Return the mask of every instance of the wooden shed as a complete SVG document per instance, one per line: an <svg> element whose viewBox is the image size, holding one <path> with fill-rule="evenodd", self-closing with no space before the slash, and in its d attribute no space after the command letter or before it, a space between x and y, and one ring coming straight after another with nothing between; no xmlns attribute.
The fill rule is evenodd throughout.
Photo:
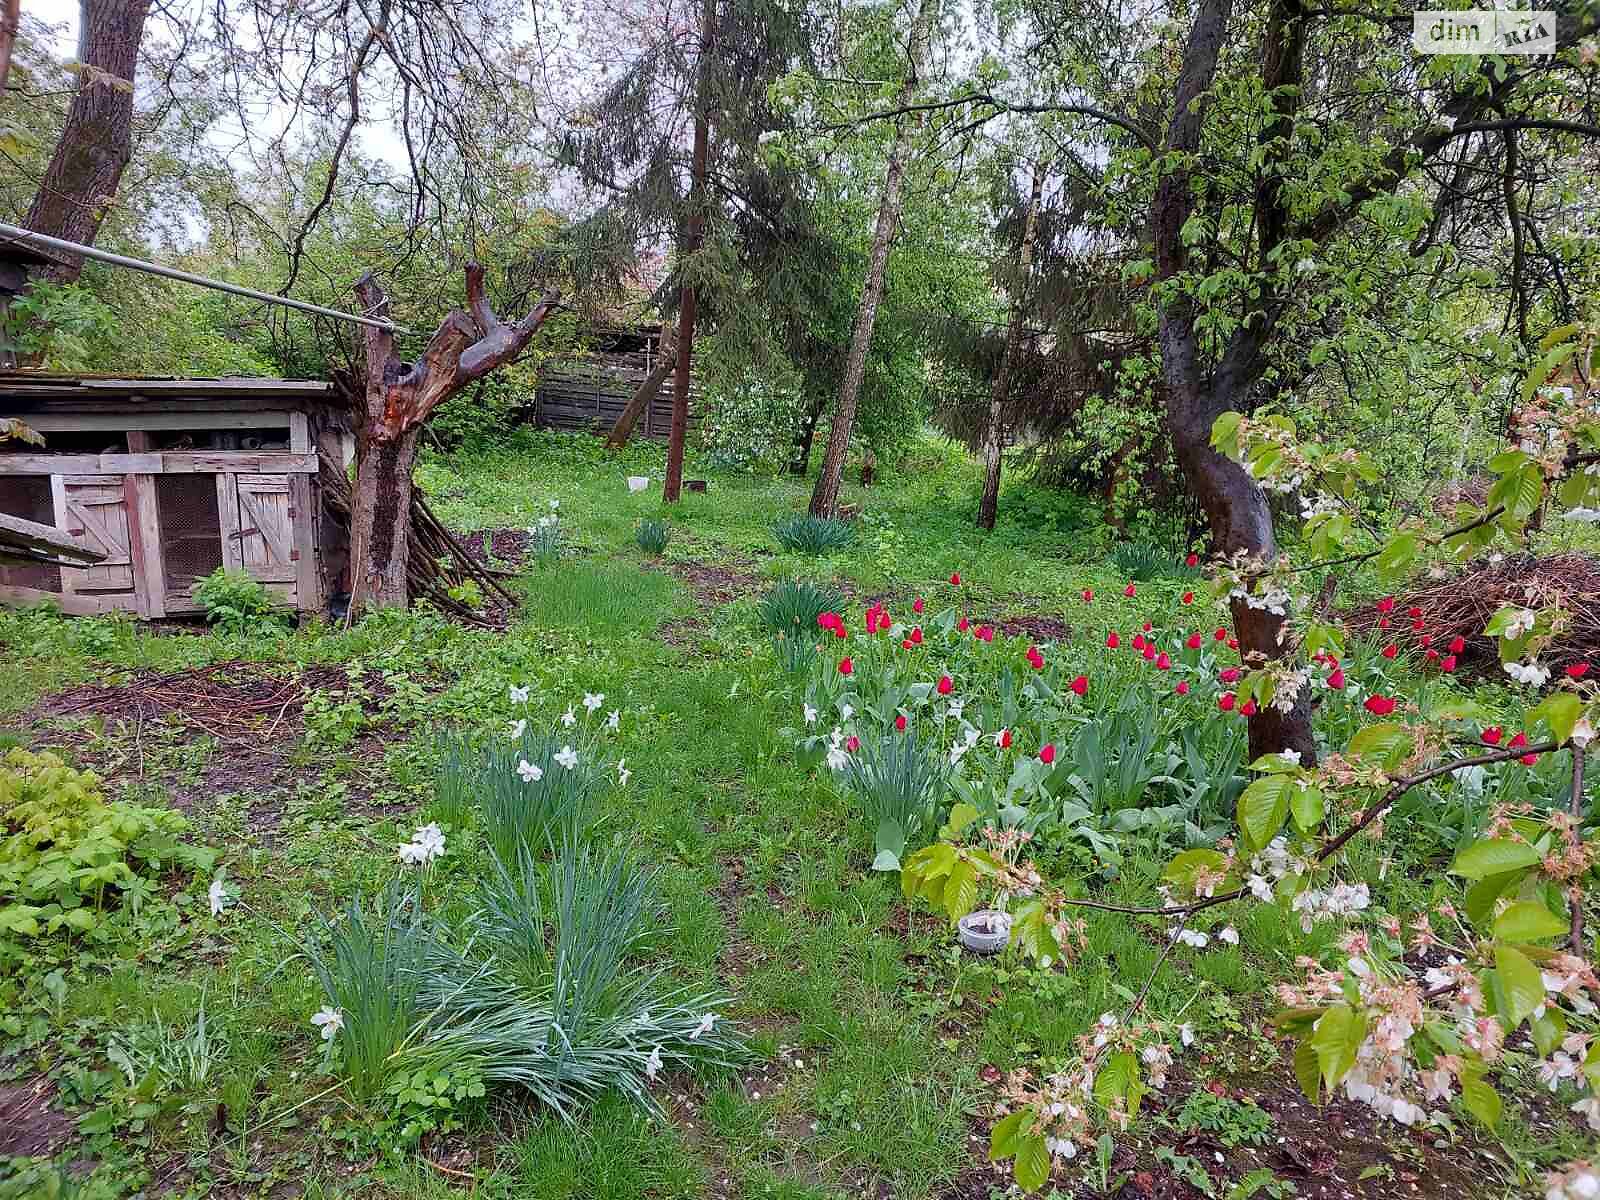
<svg viewBox="0 0 1600 1200"><path fill-rule="evenodd" d="M635 392L661 360L661 330L659 326L590 328L583 331L581 340L589 347L583 353L543 366L535 393L534 420L537 428L601 433L610 430ZM664 441L670 434L674 379L669 375L639 418L634 435ZM689 428L698 424L701 395L697 384L691 383L689 398Z"/></svg>
<svg viewBox="0 0 1600 1200"><path fill-rule="evenodd" d="M0 371L0 416L16 417L46 439L42 448L15 441L0 443L0 513L58 528L104 556L90 566L61 561L0 562L0 601L16 605L52 601L67 613L90 614L121 610L152 618L198 611L193 585L220 567L240 568L264 583L280 600L300 611L321 610L345 567L344 533L324 516L319 478L319 445L333 462L344 463L344 415L328 382L264 379L124 379Z"/></svg>

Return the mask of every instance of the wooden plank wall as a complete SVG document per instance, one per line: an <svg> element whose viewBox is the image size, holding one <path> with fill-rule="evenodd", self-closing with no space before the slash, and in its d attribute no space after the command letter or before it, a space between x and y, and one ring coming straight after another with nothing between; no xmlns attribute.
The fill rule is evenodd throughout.
<svg viewBox="0 0 1600 1200"><path fill-rule="evenodd" d="M535 423L539 428L599 432L609 430L647 375L644 353L605 355L591 361L547 369L540 377L535 400ZM664 441L670 432L673 390L671 376L667 377L636 427L635 435ZM689 426L691 430L698 424L701 399L699 388L691 387L689 402Z"/></svg>

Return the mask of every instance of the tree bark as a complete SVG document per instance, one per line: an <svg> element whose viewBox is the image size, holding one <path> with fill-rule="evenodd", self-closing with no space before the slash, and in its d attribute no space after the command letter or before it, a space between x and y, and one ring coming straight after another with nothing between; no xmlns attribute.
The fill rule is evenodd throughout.
<svg viewBox="0 0 1600 1200"><path fill-rule="evenodd" d="M92 245L108 207L115 199L120 180L130 158L135 74L139 45L151 0L80 0L79 81L61 133L23 223L29 230L74 242ZM81 274L82 258L73 254L39 273L57 283L71 283Z"/></svg>
<svg viewBox="0 0 1600 1200"><path fill-rule="evenodd" d="M5 90L16 37L20 29L20 0L0 0L0 95Z"/></svg>
<svg viewBox="0 0 1600 1200"><path fill-rule="evenodd" d="M806 473L818 423L825 404L825 395L819 391L809 402L794 447L794 454L789 466L789 473L801 477Z"/></svg>
<svg viewBox="0 0 1600 1200"><path fill-rule="evenodd" d="M716 12L716 0L704 0L701 21L701 49L697 70L691 186L679 266L685 277L680 286L678 342L671 426L663 494L664 502L678 502L681 490L697 301L696 291L692 283L693 259L702 244L705 218L711 72Z"/></svg>
<svg viewBox="0 0 1600 1200"><path fill-rule="evenodd" d="M1026 308L1026 299L1032 262L1038 209L1040 205L1046 168L1043 161L1034 164L1030 197L1026 211L1018 257L1017 276L1011 299L1011 309L1002 359L993 384L983 452L985 478L976 523L981 530L992 531L996 522L1001 473L1004 406L1020 343Z"/></svg>
<svg viewBox="0 0 1600 1200"><path fill-rule="evenodd" d="M868 267L822 467L810 503L811 514L830 518L837 514L844 461L849 443L877 313L882 296L891 241L902 209L902 188L912 125L910 118L902 116L897 120L869 255ZM895 101L898 108L908 104L915 93L938 7L937 0L922 0L911 30L908 73Z"/></svg>
<svg viewBox="0 0 1600 1200"><path fill-rule="evenodd" d="M605 445L608 450L619 450L627 443L640 417L653 401L667 375L673 372L676 360L675 346L670 338L670 326L663 323L659 362L649 373L624 408L607 436Z"/></svg>
<svg viewBox="0 0 1600 1200"><path fill-rule="evenodd" d="M355 484L352 512L352 609L403 606L407 604L412 473L424 421L441 403L518 356L559 303L559 292L548 292L528 315L514 325L505 325L494 313L484 291L484 269L474 262L465 269L467 308L448 313L416 363L404 364L396 353L392 331L369 327L365 329L366 368L364 410L359 414ZM364 313L387 318L388 298L369 272L355 286Z"/></svg>

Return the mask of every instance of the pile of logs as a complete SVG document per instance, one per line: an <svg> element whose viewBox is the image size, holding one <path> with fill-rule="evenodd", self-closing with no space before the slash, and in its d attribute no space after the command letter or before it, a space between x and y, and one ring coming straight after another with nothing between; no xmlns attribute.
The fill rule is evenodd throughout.
<svg viewBox="0 0 1600 1200"><path fill-rule="evenodd" d="M486 615L450 595L450 590L470 580L477 583L486 598L497 597L513 607L517 601L489 568L476 561L428 507L420 491L413 488L410 512L408 571L409 594L412 600L425 597L432 605L462 621L483 626L494 625ZM325 452L319 456L321 491L325 510L345 531L348 542L353 494L351 482L343 468Z"/></svg>

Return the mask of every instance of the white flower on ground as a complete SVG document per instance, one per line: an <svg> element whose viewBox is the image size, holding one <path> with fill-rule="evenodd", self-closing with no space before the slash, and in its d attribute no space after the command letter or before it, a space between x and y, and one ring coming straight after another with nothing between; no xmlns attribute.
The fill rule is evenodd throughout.
<svg viewBox="0 0 1600 1200"><path fill-rule="evenodd" d="M1583 1116L1592 1132L1600 1133L1600 1097L1590 1096L1579 1100L1570 1106L1570 1110ZM1600 1191L1596 1191L1593 1195L1600 1196Z"/></svg>
<svg viewBox="0 0 1600 1200"><path fill-rule="evenodd" d="M960 699L952 699L949 703L947 715L950 719L959 721L962 718L964 710L964 701Z"/></svg>
<svg viewBox="0 0 1600 1200"><path fill-rule="evenodd" d="M586 693L583 700L583 705L589 714L591 715L601 707L605 698L603 693Z"/></svg>
<svg viewBox="0 0 1600 1200"><path fill-rule="evenodd" d="M1564 519L1588 523L1600 522L1600 509L1579 506L1568 510L1560 515Z"/></svg>
<svg viewBox="0 0 1600 1200"><path fill-rule="evenodd" d="M832 770L837 771L842 770L847 766L849 759L848 753L840 745L833 745L828 751L826 757L826 765Z"/></svg>
<svg viewBox="0 0 1600 1200"><path fill-rule="evenodd" d="M608 715L605 724L607 728L614 731L620 728L620 710L614 709Z"/></svg>
<svg viewBox="0 0 1600 1200"><path fill-rule="evenodd" d="M513 685L509 689L509 696L512 703L524 703L528 700L530 692L529 687Z"/></svg>
<svg viewBox="0 0 1600 1200"><path fill-rule="evenodd" d="M625 767L625 759L619 759L616 770L618 775L619 787L625 787L630 779L632 772Z"/></svg>
<svg viewBox="0 0 1600 1200"><path fill-rule="evenodd" d="M1179 1027L1179 1033L1181 1044L1185 1047L1192 1046L1195 1040L1195 1036L1193 1028L1191 1024L1185 1023Z"/></svg>
<svg viewBox="0 0 1600 1200"><path fill-rule="evenodd" d="M321 1036L324 1041L332 1041L338 1032L343 1028L344 1018L341 1010L325 1006L317 1011L310 1019L310 1023L320 1030Z"/></svg>
<svg viewBox="0 0 1600 1200"><path fill-rule="evenodd" d="M562 724L567 727L571 727L575 724L577 719L575 713L574 707L569 705L561 719Z"/></svg>
<svg viewBox="0 0 1600 1200"><path fill-rule="evenodd" d="M707 1013L701 1017L696 1027L688 1036L691 1041L697 1040L703 1035L711 1032L717 1019L717 1013Z"/></svg>
<svg viewBox="0 0 1600 1200"><path fill-rule="evenodd" d="M1217 936L1220 941L1232 945L1238 945L1240 941L1240 936L1237 930L1231 926L1227 926L1218 932Z"/></svg>
<svg viewBox="0 0 1600 1200"><path fill-rule="evenodd" d="M519 776L524 783L535 783L540 781L544 775L541 768L525 759L521 759L516 769Z"/></svg>
<svg viewBox="0 0 1600 1200"><path fill-rule="evenodd" d="M426 866L445 853L445 837L437 824L431 823L416 830L410 842L401 845L398 849L398 859L406 865Z"/></svg>
<svg viewBox="0 0 1600 1200"><path fill-rule="evenodd" d="M1521 608L1512 618L1506 627L1503 636L1510 640L1514 640L1523 634L1531 631L1536 623L1536 615L1531 609Z"/></svg>
<svg viewBox="0 0 1600 1200"><path fill-rule="evenodd" d="M1508 662L1503 664L1503 670L1513 679L1533 687L1541 686L1549 679L1550 669L1535 662L1524 663Z"/></svg>
<svg viewBox="0 0 1600 1200"><path fill-rule="evenodd" d="M803 705L803 714L805 723L809 725L814 723L818 715L818 710L808 703Z"/></svg>
<svg viewBox="0 0 1600 1200"><path fill-rule="evenodd" d="M1247 880L1247 884L1252 894L1259 900L1265 902L1271 901L1274 893L1272 881L1264 876L1257 874L1251 874Z"/></svg>
<svg viewBox="0 0 1600 1200"><path fill-rule="evenodd" d="M219 871L208 889L208 896L210 909L212 916L219 916L233 902L233 898L227 894L223 876Z"/></svg>
<svg viewBox="0 0 1600 1200"><path fill-rule="evenodd" d="M520 740L523 736L527 727L527 721L524 719L520 719L509 725L508 737L512 740Z"/></svg>
<svg viewBox="0 0 1600 1200"><path fill-rule="evenodd" d="M1177 939L1180 943L1196 948L1204 948L1210 941L1209 935L1201 931L1185 928L1178 932Z"/></svg>
<svg viewBox="0 0 1600 1200"><path fill-rule="evenodd" d="M561 750L554 755L554 760L565 769L569 771L574 770L578 763L578 753L569 745L564 745Z"/></svg>
<svg viewBox="0 0 1600 1200"><path fill-rule="evenodd" d="M654 1080L664 1066L661 1054L661 1048L658 1044L651 1051L644 1065L644 1073L648 1079Z"/></svg>

